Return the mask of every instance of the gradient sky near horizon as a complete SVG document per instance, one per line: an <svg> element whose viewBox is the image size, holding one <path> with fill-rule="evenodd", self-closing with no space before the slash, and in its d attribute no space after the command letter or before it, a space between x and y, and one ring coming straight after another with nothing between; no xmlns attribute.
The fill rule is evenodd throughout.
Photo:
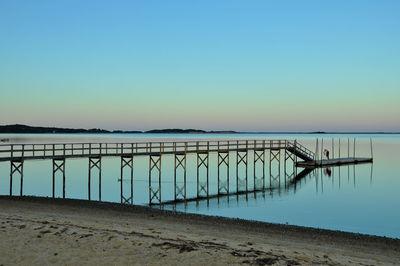
<svg viewBox="0 0 400 266"><path fill-rule="evenodd" d="M0 8L0 124L20 123L29 125L137 130L160 128L194 128L212 130L268 131L400 131L400 1L337 0L333 1L234 1L90 1L43 1L1 0Z"/></svg>

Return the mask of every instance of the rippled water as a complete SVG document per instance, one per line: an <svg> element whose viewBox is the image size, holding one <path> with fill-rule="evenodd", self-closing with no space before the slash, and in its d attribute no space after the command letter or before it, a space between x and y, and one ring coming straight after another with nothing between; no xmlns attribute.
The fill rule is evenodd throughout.
<svg viewBox="0 0 400 266"><path fill-rule="evenodd" d="M0 135L0 138L8 138L10 143L97 142L128 142L172 140L176 141L202 139L208 140L223 139L295 139L314 152L316 138L324 138L324 147L332 151L332 138L334 138L334 156L338 157L340 139L341 157L347 157L348 147L348 139L356 138L356 157L370 157L370 137L373 142L374 163L354 166L331 167L330 172L325 169L317 169L294 184L289 176L293 171L291 164L284 168L282 155L279 175L279 169L276 162L272 165L271 176L268 163L270 154L266 151L265 185L270 188L262 192L225 196L204 201L183 203L163 206L166 209L262 221L307 226L400 238L400 213L397 207L400 202L400 176L398 167L400 162L400 135L314 135L244 134L237 135L157 134L117 134L103 135L81 134L76 135L44 134L40 135ZM24 162L24 195L51 196L52 190L52 162L48 160ZM88 158L83 159L66 159L66 197L70 198L87 199ZM120 202L120 157L102 159L102 201ZM149 199L148 180L149 157L135 157L134 162L134 204L147 204ZM174 159L172 155L164 155L162 163L162 193L163 201L173 199ZM187 155L187 198L196 197L196 155ZM0 194L5 195L9 194L9 180L10 166L9 162L0 162ZM210 194L217 193L217 156L213 153L210 157ZM230 153L230 192L236 192L236 153ZM253 153L249 153L248 179L250 191L254 186ZM98 199L98 189L97 178L93 177L91 193L93 199ZM128 194L130 182L126 172L123 179L124 193ZM62 194L61 177L57 176L56 194L59 198ZM19 179L14 177L13 195L19 194ZM257 177L262 176L262 168L256 167ZM353 153L351 140L350 145L350 157ZM178 172L178 180L182 180L182 175ZM243 177L243 168L240 173Z"/></svg>

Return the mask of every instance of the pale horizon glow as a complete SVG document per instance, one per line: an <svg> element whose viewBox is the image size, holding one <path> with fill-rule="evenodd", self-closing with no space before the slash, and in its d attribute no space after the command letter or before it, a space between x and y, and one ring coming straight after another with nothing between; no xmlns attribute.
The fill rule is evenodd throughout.
<svg viewBox="0 0 400 266"><path fill-rule="evenodd" d="M176 1L52 1L48 0L28 1L15 1L5 0L0 5L0 125L17 124L79 128L101 128L111 130L144 130L170 128L188 128L208 130L231 130L247 132L310 131L400 132L400 1L381 1L345 0L333 1L204 1L198 2Z"/></svg>

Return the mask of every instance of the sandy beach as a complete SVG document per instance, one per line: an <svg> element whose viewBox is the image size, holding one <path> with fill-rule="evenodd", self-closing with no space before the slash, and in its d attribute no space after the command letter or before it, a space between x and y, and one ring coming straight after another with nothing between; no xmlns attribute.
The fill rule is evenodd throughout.
<svg viewBox="0 0 400 266"><path fill-rule="evenodd" d="M219 265L226 264L281 265L392 265L400 264L400 240L332 231L292 226L271 224L240 220L170 212L138 206L124 206L119 204L29 197L18 198L0 197L0 265L32 264L37 265L49 264L68 265L90 264L115 265L128 264L151 265Z"/></svg>

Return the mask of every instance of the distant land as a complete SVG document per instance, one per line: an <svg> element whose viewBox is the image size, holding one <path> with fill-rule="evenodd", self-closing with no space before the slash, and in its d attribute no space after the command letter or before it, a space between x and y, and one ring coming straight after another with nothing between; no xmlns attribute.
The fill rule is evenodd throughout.
<svg viewBox="0 0 400 266"><path fill-rule="evenodd" d="M192 133L200 134L203 133L221 133L225 134L234 133L239 133L234 131L209 131L194 129L155 129L147 131L128 131L116 130L110 131L108 130L95 128L91 129L75 129L69 128L47 127L40 127L17 124L13 125L0 125L0 133L22 133L33 134L56 133L72 134L81 133L105 133L103 134L118 133L124 134L128 133L132 134L133 133L137 134L144 133L187 133L185 134Z"/></svg>
<svg viewBox="0 0 400 266"><path fill-rule="evenodd" d="M59 134L71 134L84 133L88 134L92 133L101 134L143 134L143 133L166 134L170 133L177 134L246 134L400 134L400 132L328 132L322 131L306 132L302 131L290 132L271 132L240 132L231 130L219 131L209 131L197 129L156 129L145 131L134 131L112 130L98 129L100 128L84 129L63 128L53 127L45 127L31 126L19 124L14 124L12 125L0 125L0 134L11 134L15 133L22 134L48 134L52 133Z"/></svg>

